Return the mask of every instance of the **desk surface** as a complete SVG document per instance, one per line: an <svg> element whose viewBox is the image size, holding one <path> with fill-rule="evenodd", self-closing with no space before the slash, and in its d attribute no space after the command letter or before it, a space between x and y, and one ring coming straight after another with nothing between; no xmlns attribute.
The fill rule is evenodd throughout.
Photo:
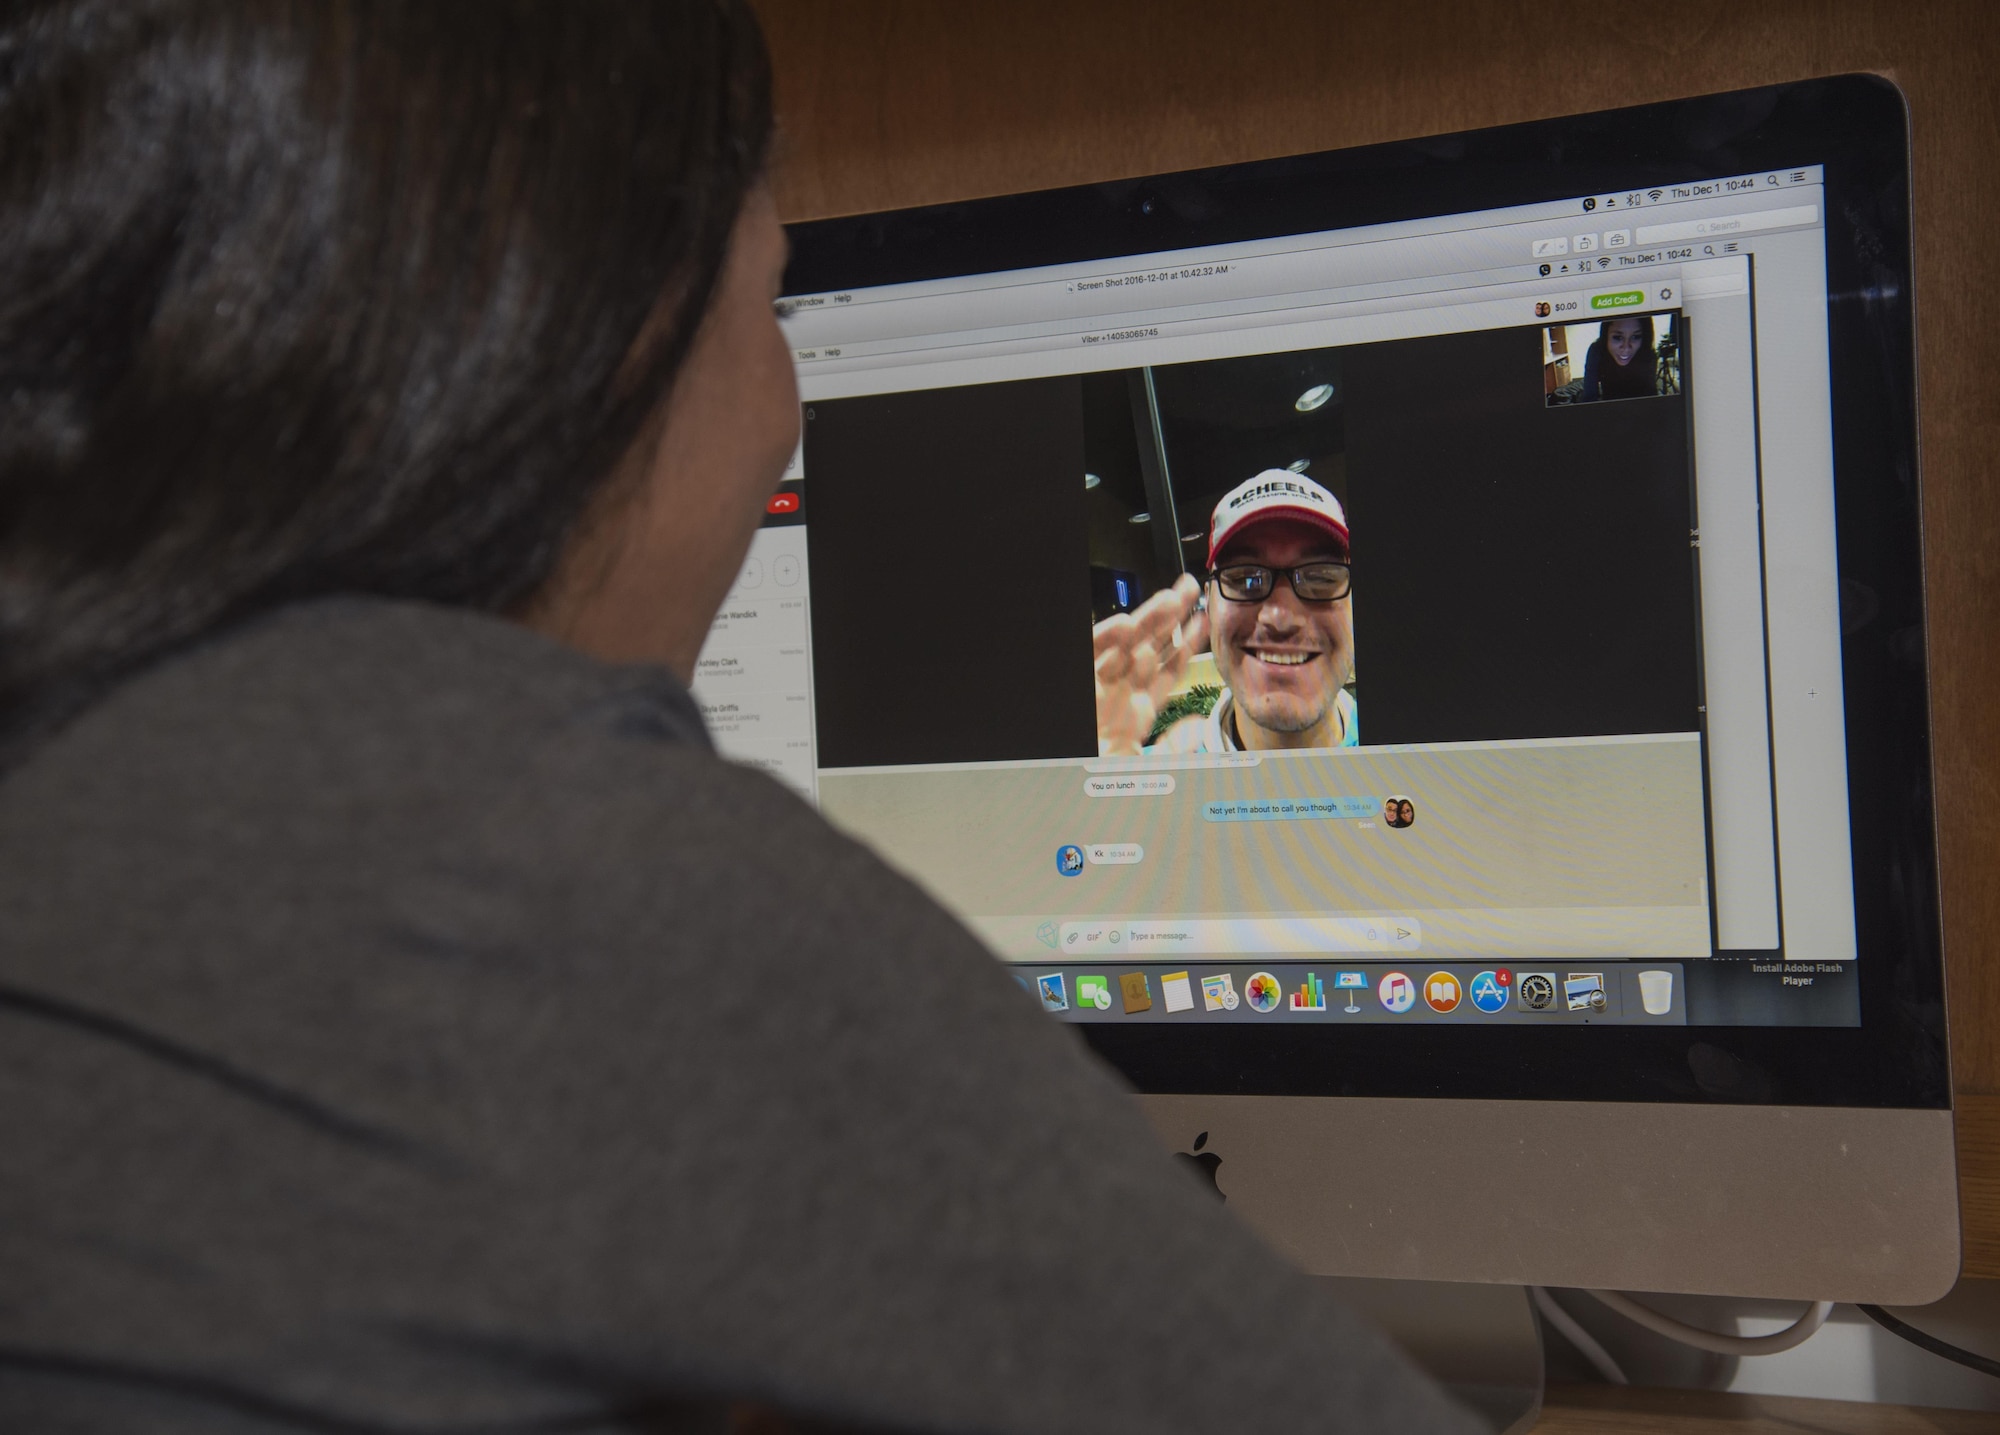
<svg viewBox="0 0 2000 1435"><path fill-rule="evenodd" d="M1546 1394L1543 1416L1534 1428L1535 1435L1723 1435L1969 1435L2000 1431L2000 1414L1842 1401L1730 1394L1714 1392L1591 1386L1552 1386Z"/></svg>

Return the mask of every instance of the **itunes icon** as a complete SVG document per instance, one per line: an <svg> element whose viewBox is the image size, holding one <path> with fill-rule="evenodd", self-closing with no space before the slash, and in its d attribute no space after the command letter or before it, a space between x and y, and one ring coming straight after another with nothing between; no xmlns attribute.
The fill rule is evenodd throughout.
<svg viewBox="0 0 2000 1435"><path fill-rule="evenodd" d="M1392 971L1381 979L1378 988L1378 995L1383 1007L1392 1013L1402 1013L1412 1009L1416 999L1416 986L1410 977L1399 971Z"/></svg>

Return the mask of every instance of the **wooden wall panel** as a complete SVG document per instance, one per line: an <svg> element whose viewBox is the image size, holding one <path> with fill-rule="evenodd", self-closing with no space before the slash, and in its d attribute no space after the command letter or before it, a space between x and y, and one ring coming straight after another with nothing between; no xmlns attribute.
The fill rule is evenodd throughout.
<svg viewBox="0 0 2000 1435"><path fill-rule="evenodd" d="M1679 0L1673 5L1560 6L1540 0L1415 0L1377 5L1316 0L757 0L775 55L783 143L776 185L786 218L804 218L970 197L1410 137L1852 70L1884 72L1902 85L1912 108L1924 479L1941 848L1955 1079L1961 1093L2000 1097L2000 474L2000 6L1985 0ZM2000 1141L1975 1140L1961 1153L1996 1230L1968 1231L1968 1249L2000 1276Z"/></svg>

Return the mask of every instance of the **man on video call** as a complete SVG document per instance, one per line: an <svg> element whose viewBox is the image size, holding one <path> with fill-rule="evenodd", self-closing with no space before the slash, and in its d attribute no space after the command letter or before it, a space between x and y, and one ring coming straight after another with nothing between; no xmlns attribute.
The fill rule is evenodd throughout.
<svg viewBox="0 0 2000 1435"><path fill-rule="evenodd" d="M1187 574L1129 614L1114 615L1094 628L1098 728L1101 753L1212 752L1354 746L1359 742L1356 704L1345 690L1353 665L1349 530L1340 503L1326 488L1290 471L1267 470L1225 494L1215 507L1210 524L1206 589ZM1153 731L1161 707L1180 684L1193 657L1212 647L1224 688L1208 715L1188 714L1156 736Z"/></svg>

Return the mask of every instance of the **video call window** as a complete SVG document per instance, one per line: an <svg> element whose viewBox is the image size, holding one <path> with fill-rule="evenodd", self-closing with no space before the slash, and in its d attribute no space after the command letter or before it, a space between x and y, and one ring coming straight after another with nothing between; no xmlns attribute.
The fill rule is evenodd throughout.
<svg viewBox="0 0 2000 1435"><path fill-rule="evenodd" d="M1072 758L1220 746L1351 746L1699 731L1702 725L1690 438L1680 385L1681 316L1643 315L1659 402L1598 404L1558 415L1531 397L1551 339L1539 325L1113 371L818 401L809 407L804 447L812 483L813 663L821 767ZM1210 567L1218 504L1233 493L1287 486L1328 521L1300 530L1257 524L1214 557L1269 571L1249 576L1283 592L1261 603L1229 599ZM1178 586L1181 597L1136 648L1137 677L1107 685L1107 630L1129 629Z"/></svg>
<svg viewBox="0 0 2000 1435"><path fill-rule="evenodd" d="M1085 425L1097 731L1099 755L1225 751L1251 746L1353 746L1360 740L1354 671L1352 563L1344 506L1344 442L1339 350L1314 350L1151 368L1085 378Z"/></svg>

